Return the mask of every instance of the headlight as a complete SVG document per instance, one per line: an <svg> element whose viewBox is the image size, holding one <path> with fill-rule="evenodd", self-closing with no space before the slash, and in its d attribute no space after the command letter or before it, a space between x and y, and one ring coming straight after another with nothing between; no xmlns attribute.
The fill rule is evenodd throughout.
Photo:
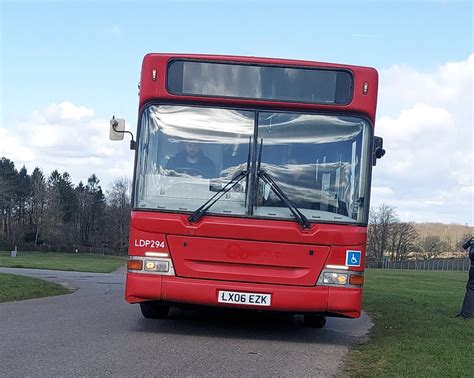
<svg viewBox="0 0 474 378"><path fill-rule="evenodd" d="M347 283L348 275L343 273L327 272L326 271L323 275L323 283L326 284L346 285Z"/></svg>
<svg viewBox="0 0 474 378"><path fill-rule="evenodd" d="M153 260L145 260L144 266L144 270L150 272L168 272L169 270L169 262L167 261Z"/></svg>
<svg viewBox="0 0 474 378"><path fill-rule="evenodd" d="M170 276L175 276L174 266L171 258L165 258L157 259L149 257L137 256L130 256L127 265L129 274L130 273L165 275Z"/></svg>

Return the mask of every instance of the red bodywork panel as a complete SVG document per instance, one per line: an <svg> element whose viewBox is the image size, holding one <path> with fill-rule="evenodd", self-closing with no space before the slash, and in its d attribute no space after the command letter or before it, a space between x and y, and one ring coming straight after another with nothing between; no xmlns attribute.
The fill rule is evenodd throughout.
<svg viewBox="0 0 474 378"><path fill-rule="evenodd" d="M360 306L362 298L362 289L344 289L333 287L316 286L311 288L294 286L259 284L260 285L212 280L190 279L165 276L155 276L140 274L128 273L126 284L126 300L131 303L152 299L178 303L195 304L207 306L236 307L233 305L217 304L218 289L242 292L258 292L272 295L272 305L270 310L302 313L313 312L337 314L353 318L360 317ZM242 308L253 308L252 306L238 305Z"/></svg>
<svg viewBox="0 0 474 378"><path fill-rule="evenodd" d="M162 300L170 302L217 306L227 306L217 302L217 291L222 290L272 294L272 310L296 312L328 312L350 317L360 316L361 289L317 286L316 282L325 264L345 265L346 250L360 250L365 256L366 228L359 226L324 224L314 224L309 231L302 231L296 222L290 221L264 220L211 216L204 216L198 224L190 224L187 219L188 215L155 212L133 211L132 215L129 254L133 256L144 256L145 252L170 252L177 277L127 273L126 298L130 303L148 300ZM164 248L141 248L145 240L156 240L155 245L165 241ZM352 267L351 271L364 271L364 261L363 257L360 267Z"/></svg>
<svg viewBox="0 0 474 378"><path fill-rule="evenodd" d="M127 272L125 298L130 303L152 300L225 307L229 305L217 302L219 290L268 294L272 295L271 307L260 309L296 312L317 312L352 317L359 317L363 290L359 287L339 287L316 285L321 272L328 265L342 266L346 264L346 251L351 250L361 251L361 262L359 267L350 267L348 271L364 272L367 227L362 226L327 224L313 224L310 230L302 231L297 222L214 216L205 216L197 223L188 223L188 214L180 214L146 211L132 211L129 251L129 256L144 256L148 252L168 254L173 263L175 276ZM278 110L317 111L365 115L374 125L378 86L378 74L374 68L317 62L249 57L182 54L147 54L143 60L140 84L140 110L149 101L183 104L188 103L229 106L245 106ZM263 100L203 97L169 94L166 89L167 65L175 58L221 62L236 62L298 67L346 69L353 73L354 89L352 101L348 105L294 103ZM248 305L231 305L246 308L254 308Z"/></svg>
<svg viewBox="0 0 474 378"><path fill-rule="evenodd" d="M314 286L329 252L330 247L281 243L260 242L230 239L202 238L179 236L169 236L168 239L173 258L176 275L182 277L212 279L231 281L309 286Z"/></svg>
<svg viewBox="0 0 474 378"><path fill-rule="evenodd" d="M142 66L140 88L140 110L147 101L162 99L179 103L191 101L195 102L236 106L248 105L254 107L265 107L274 109L317 110L360 113L368 117L374 125L378 90L378 74L375 68L318 62L282 59L275 59L255 57L227 56L183 54L161 54L154 53L145 55ZM177 58L222 62L233 62L263 64L298 67L325 68L333 68L351 70L354 78L354 92L352 101L346 105L307 104L262 100L226 98L214 98L183 95L174 95L167 92L166 87L166 75L168 63ZM367 94L363 94L364 82L368 89ZM155 82L153 78L153 70L156 70Z"/></svg>

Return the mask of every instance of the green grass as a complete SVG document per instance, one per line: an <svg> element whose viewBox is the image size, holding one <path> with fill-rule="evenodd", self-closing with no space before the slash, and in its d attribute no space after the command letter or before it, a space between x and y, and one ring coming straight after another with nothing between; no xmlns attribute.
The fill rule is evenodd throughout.
<svg viewBox="0 0 474 378"><path fill-rule="evenodd" d="M343 376L372 377L376 376L473 377L472 363L474 354L474 319L465 320L454 316L459 312L462 303L468 272L430 272L390 270L367 270L363 307L371 316L375 324L371 332L369 341L352 349L340 374Z"/></svg>
<svg viewBox="0 0 474 378"><path fill-rule="evenodd" d="M28 299L65 294L70 292L70 290L58 284L20 275L4 274L0 274L0 303L4 302Z"/></svg>
<svg viewBox="0 0 474 378"><path fill-rule="evenodd" d="M20 250L15 258L10 257L10 252L0 252L0 266L4 267L23 268L45 269L69 271L93 272L100 273L106 273L111 272L119 267L124 265L126 260L122 258L89 254L56 253L48 252L21 252Z"/></svg>

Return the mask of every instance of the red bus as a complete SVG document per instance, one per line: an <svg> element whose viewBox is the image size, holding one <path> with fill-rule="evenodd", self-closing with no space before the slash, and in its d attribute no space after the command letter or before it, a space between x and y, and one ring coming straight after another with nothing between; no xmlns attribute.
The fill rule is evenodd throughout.
<svg viewBox="0 0 474 378"><path fill-rule="evenodd" d="M135 153L129 252L125 297L129 303L139 303L145 318L166 318L171 306L196 305L264 310L302 314L307 326L324 327L327 316L356 318L360 316L372 168L376 159L384 154L381 138L373 137L379 74L374 68L306 61L230 56L175 54L148 54L144 58L141 71L137 141L130 144ZM111 139L123 139L124 121L112 119Z"/></svg>

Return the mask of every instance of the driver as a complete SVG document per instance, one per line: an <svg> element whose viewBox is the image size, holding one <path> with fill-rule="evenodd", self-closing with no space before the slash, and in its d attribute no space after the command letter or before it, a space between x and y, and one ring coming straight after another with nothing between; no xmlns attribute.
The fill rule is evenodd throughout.
<svg viewBox="0 0 474 378"><path fill-rule="evenodd" d="M200 176L206 179L216 177L216 167L213 161L204 155L201 149L200 144L192 142L187 142L185 145L185 150L178 153L168 161L165 168L169 170L173 170L178 172L182 172L192 176Z"/></svg>

